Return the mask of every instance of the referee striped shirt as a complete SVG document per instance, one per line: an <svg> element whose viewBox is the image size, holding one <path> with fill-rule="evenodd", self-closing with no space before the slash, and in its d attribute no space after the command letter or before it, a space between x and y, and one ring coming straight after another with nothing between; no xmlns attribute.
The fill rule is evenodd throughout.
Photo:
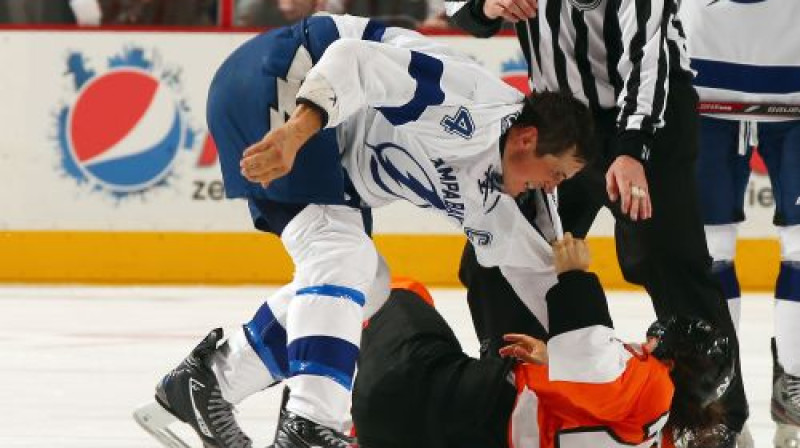
<svg viewBox="0 0 800 448"><path fill-rule="evenodd" d="M536 91L568 91L597 111L618 107L617 123L619 131L641 131L651 135L664 124L663 119L671 72L683 72L691 76L682 26L677 16L678 0L539 0L537 17L516 24L517 35L528 63L532 87ZM490 20L483 13L484 0L446 1L447 12L460 27L477 36L487 37L496 33L502 25L502 19ZM646 155L637 158L646 159Z"/></svg>

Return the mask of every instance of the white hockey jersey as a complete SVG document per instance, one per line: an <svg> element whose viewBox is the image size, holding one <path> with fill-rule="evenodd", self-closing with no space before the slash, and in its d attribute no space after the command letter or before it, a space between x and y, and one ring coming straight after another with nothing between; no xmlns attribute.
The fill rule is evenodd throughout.
<svg viewBox="0 0 800 448"><path fill-rule="evenodd" d="M342 38L331 44L306 77L297 95L298 100L314 103L327 113L326 127L337 127L344 165L363 201L374 208L397 200L405 200L443 215L462 229L475 246L478 260L483 265L530 269L554 281L551 249L548 243L526 220L511 197L503 193L500 142L501 135L522 108L523 96L471 59L415 32L396 28L387 28L379 43L345 36L360 36L358 29L352 33L341 32L342 20L351 20L356 27L360 18L334 16ZM544 292L552 283L542 285ZM552 227L545 220L542 227Z"/></svg>
<svg viewBox="0 0 800 448"><path fill-rule="evenodd" d="M682 2L680 12L685 28L689 53L692 60L692 68L698 73L694 83L703 101L720 102L800 104L800 31L797 26L800 15L800 0L692 0Z"/></svg>

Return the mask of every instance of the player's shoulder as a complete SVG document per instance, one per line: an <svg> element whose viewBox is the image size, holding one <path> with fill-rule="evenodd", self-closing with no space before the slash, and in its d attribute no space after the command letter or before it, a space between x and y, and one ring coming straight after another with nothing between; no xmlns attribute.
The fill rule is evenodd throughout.
<svg viewBox="0 0 800 448"><path fill-rule="evenodd" d="M632 351L632 355L628 362L623 376L628 387L633 387L641 390L640 397L651 404L653 409L669 409L675 389L670 376L670 369L667 365L648 353L636 353L635 347L625 346L628 350Z"/></svg>

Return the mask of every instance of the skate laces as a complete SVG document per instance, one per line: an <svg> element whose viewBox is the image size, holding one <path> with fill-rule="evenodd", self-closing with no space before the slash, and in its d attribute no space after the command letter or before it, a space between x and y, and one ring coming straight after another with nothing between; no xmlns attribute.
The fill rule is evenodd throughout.
<svg viewBox="0 0 800 448"><path fill-rule="evenodd" d="M786 389L789 401L796 407L800 408L800 377L793 376L788 374L785 374Z"/></svg>
<svg viewBox="0 0 800 448"><path fill-rule="evenodd" d="M343 440L340 434L331 429L321 425L317 425L318 431L318 435L326 442L330 444L330 446L337 447L346 448L350 448L351 444L345 440Z"/></svg>
<svg viewBox="0 0 800 448"><path fill-rule="evenodd" d="M235 419L234 414L234 406L225 400L222 396L219 386L215 385L210 395L208 405L209 417L216 436L225 448L252 448L252 441L241 429Z"/></svg>

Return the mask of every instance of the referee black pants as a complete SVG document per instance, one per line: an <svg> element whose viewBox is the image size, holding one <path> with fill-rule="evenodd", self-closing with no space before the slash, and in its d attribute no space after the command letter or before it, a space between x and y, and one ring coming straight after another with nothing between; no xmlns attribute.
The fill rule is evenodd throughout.
<svg viewBox="0 0 800 448"><path fill-rule="evenodd" d="M650 220L633 222L622 214L618 203L610 204L606 191L605 174L613 159L612 138L616 130L616 110L594 113L596 130L594 143L598 146L600 157L582 172L559 186L559 210L565 230L579 237L585 237L602 205L608 207L616 217L615 236L619 263L626 281L645 287L651 297L656 314L660 320L673 315L695 316L708 320L736 341L735 329L717 281L711 274L711 258L708 252L698 203L695 164L699 146L697 96L688 78L673 76L670 80L670 88L665 115L666 125L656 133L649 162L645 168L653 207L653 216ZM487 341L494 340L505 331L503 321L506 316L518 327L520 301L510 289L497 268L487 269L478 265L471 247L466 247L459 276L470 290L469 299L475 325L480 338ZM739 431L748 417L748 407L743 388L740 365L737 359L737 379L724 398L729 428ZM492 301L499 303L516 302L512 313L492 305ZM503 299L498 301L497 292L503 293Z"/></svg>

